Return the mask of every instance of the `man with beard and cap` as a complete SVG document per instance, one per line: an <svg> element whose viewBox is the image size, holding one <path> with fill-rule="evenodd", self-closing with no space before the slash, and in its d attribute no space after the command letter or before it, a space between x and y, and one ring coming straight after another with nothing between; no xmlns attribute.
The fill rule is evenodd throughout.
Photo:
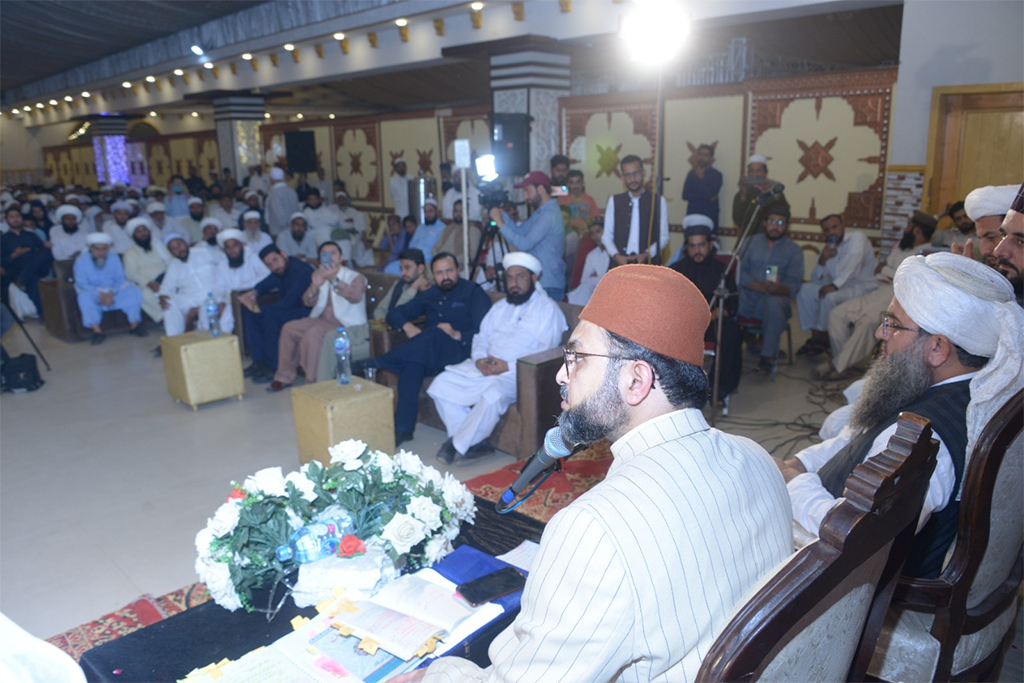
<svg viewBox="0 0 1024 683"><path fill-rule="evenodd" d="M687 215L697 214L707 216L714 226L713 233L717 234L719 214L719 195L723 182L722 173L713 167L714 159L714 146L707 144L701 144L696 151L696 164L687 174L682 192L682 199L687 201Z"/></svg>
<svg viewBox="0 0 1024 683"><path fill-rule="evenodd" d="M142 296L140 290L126 279L120 257L109 250L113 240L106 233L93 233L87 236L87 250L78 255L74 262L73 269L78 305L82 316L83 325L93 331L92 344L97 345L106 340L100 326L103 312L113 310L121 310L127 315L130 325L130 333L142 337L149 335L141 325L141 312Z"/></svg>
<svg viewBox="0 0 1024 683"><path fill-rule="evenodd" d="M291 215L300 210L297 192L286 184L284 170L276 166L270 169L270 177L273 183L266 201L266 219L271 235L275 236L287 230Z"/></svg>
<svg viewBox="0 0 1024 683"><path fill-rule="evenodd" d="M396 446L412 439L418 411L417 401L420 388L425 377L438 374L447 366L462 362L469 357L473 338L491 304L488 295L476 284L460 278L457 258L448 252L437 255L430 265L436 286L423 291L409 302L390 311L385 318L391 327L405 332L409 339L387 353L367 361L366 367L384 369L398 375L398 394L395 416ZM410 322L425 315L425 324L422 329Z"/></svg>
<svg viewBox="0 0 1024 683"><path fill-rule="evenodd" d="M815 356L829 350L828 316L839 303L867 294L878 287L874 277L877 262L871 242L863 232L846 230L841 215L831 214L822 219L820 223L826 241L810 279L797 295L796 301L802 330L811 332L811 338L797 351L797 355Z"/></svg>
<svg viewBox="0 0 1024 683"><path fill-rule="evenodd" d="M992 254L995 260L997 269L1008 279L1014 290L1018 304L1024 305L1024 257L1024 183L1018 191L1009 211L1000 227L999 232L1001 239Z"/></svg>
<svg viewBox="0 0 1024 683"><path fill-rule="evenodd" d="M977 242L977 235L974 223L967 214L964 202L958 201L950 206L946 214L953 222L953 227L945 230L936 230L932 238L932 244L936 246L951 246L958 243L963 243L972 238ZM979 256L976 251L975 257Z"/></svg>
<svg viewBox="0 0 1024 683"><path fill-rule="evenodd" d="M401 274L399 278L380 299L373 313L374 319L383 320L391 310L412 300L416 295L432 286L433 282L425 275L426 271L424 255L419 249L405 249L399 255Z"/></svg>
<svg viewBox="0 0 1024 683"><path fill-rule="evenodd" d="M329 208L337 222L330 232L330 238L337 242L351 253L351 263L357 267L369 267L374 265L374 257L372 245L366 238L367 230L367 223L365 215L351 204L351 200L345 191L336 192L336 204ZM349 245L343 244L342 241L348 241ZM345 260L349 262L348 253Z"/></svg>
<svg viewBox="0 0 1024 683"><path fill-rule="evenodd" d="M977 247L973 246L974 239L969 239L965 242L951 244L951 251L956 254L976 255L980 254L980 260L994 268L996 267L996 260L993 256L993 252L1002 239L999 229L1013 202L1017 191L1017 185L1005 185L1001 186L986 186L970 191L965 200L965 209L968 216L975 226Z"/></svg>
<svg viewBox="0 0 1024 683"><path fill-rule="evenodd" d="M86 231L79 225L83 214L77 207L66 204L57 208L56 217L59 224L52 228L50 234L51 250L55 260L63 260L72 258L76 254L86 249Z"/></svg>
<svg viewBox="0 0 1024 683"><path fill-rule="evenodd" d="M565 226L557 200L551 196L551 179L543 172L532 171L513 187L523 189L526 202L533 208L533 214L523 222L516 224L507 213L495 207L490 210L490 217L510 246L535 256L542 264L543 272L539 281L552 300L559 302L564 299L566 282L564 257L565 245Z"/></svg>
<svg viewBox="0 0 1024 683"><path fill-rule="evenodd" d="M804 261L801 249L787 236L790 214L788 206L776 204L766 208L765 231L748 238L741 260L740 277L740 305L738 317L761 320L763 332L759 348L754 346L760 357L756 372L765 375L771 373L774 361L779 349L779 340L792 313L791 304L803 282Z"/></svg>
<svg viewBox="0 0 1024 683"><path fill-rule="evenodd" d="M246 245L244 232L230 227L217 234L217 242L223 251L225 258L218 262L214 287L212 293L220 308L220 327L223 332L232 333L235 325L231 304L231 292L236 291L244 292L250 290L271 274L269 269L253 250ZM200 329L208 329L208 321L205 307L200 307Z"/></svg>
<svg viewBox="0 0 1024 683"><path fill-rule="evenodd" d="M440 237L446 226L439 216L437 201L431 197L425 200L423 209L424 215L424 222L417 227L407 247L419 249L424 253L425 263L429 266L433 257L433 247ZM385 267L384 273L399 274L399 265L396 261Z"/></svg>
<svg viewBox="0 0 1024 683"><path fill-rule="evenodd" d="M266 232L261 229L261 218L257 212L250 210L242 214L242 219L244 239L247 245L257 253L265 247L273 244L273 238Z"/></svg>
<svg viewBox="0 0 1024 683"><path fill-rule="evenodd" d="M741 178L738 183L739 190L735 195L733 200L732 221L741 230L745 228L752 215L774 206L784 206L788 208L789 204L781 190L762 202L755 201L763 194L770 192L780 184L768 178L767 158L759 154L753 154L748 158L747 169L747 175ZM761 232L763 223L757 221L752 229L752 235Z"/></svg>
<svg viewBox="0 0 1024 683"><path fill-rule="evenodd" d="M473 340L469 358L447 368L433 380L428 391L447 430L448 437L436 456L447 464L478 459L495 452L488 439L501 417L517 399L517 358L558 346L567 327L562 309L537 285L542 269L539 259L525 252L513 252L503 258L507 296L493 305L484 317Z"/></svg>
<svg viewBox="0 0 1024 683"><path fill-rule="evenodd" d="M866 295L841 303L832 310L829 316L829 334L831 359L812 369L812 378L821 381L837 381L850 378L853 373L852 366L865 357L874 349L876 342L874 333L878 326L879 315L885 310L893 296L893 278L900 263L929 244L937 223L936 218L922 211L915 211L910 219L899 243L892 248L885 262L879 263L875 275L878 288Z"/></svg>
<svg viewBox="0 0 1024 683"><path fill-rule="evenodd" d="M123 254L123 265L126 279L138 286L142 294L142 309L155 323L163 322L163 313L158 294L164 274L172 259L163 242L154 241L150 232L148 218L133 218L128 223L128 231L133 240L133 245Z"/></svg>
<svg viewBox="0 0 1024 683"><path fill-rule="evenodd" d="M684 257L670 266L695 284L710 304L727 265L716 258L716 250L713 243L715 226L709 217L698 214L690 214L684 218ZM739 305L738 291L733 272L726 276L726 286L729 293L724 302L721 348L716 350L715 363L721 362L718 396L722 406L729 395L738 387L742 366L742 332L736 316ZM705 334L705 341L717 342L718 309L717 305L712 311L712 320Z"/></svg>
<svg viewBox="0 0 1024 683"><path fill-rule="evenodd" d="M165 232L169 234L173 232L181 234L186 232L178 223L176 219L168 214L165 205L160 202L152 202L146 205L146 212L150 220L150 230L154 239L162 242L163 236Z"/></svg>
<svg viewBox="0 0 1024 683"><path fill-rule="evenodd" d="M207 217L201 224L201 240L190 246L194 251L206 251L213 262L218 262L226 258L223 251L220 247L217 240L217 236L223 226L217 218Z"/></svg>
<svg viewBox="0 0 1024 683"><path fill-rule="evenodd" d="M4 213L9 230L0 237L0 288L3 301L7 301L10 283L20 283L41 317L43 312L38 284L40 279L49 273L53 260L50 250L45 247L44 243L33 231L23 229L23 218L18 209L10 207Z"/></svg>
<svg viewBox="0 0 1024 683"><path fill-rule="evenodd" d="M837 436L797 453L795 460L778 461L788 484L795 520L808 531L816 533L823 517L843 492L845 481L857 464L884 450L902 410L930 419L934 437L940 441L937 462L921 512L918 531L902 572L911 577L934 578L941 572L945 555L957 532L959 496L967 460L983 427L997 410L1024 385L1024 311L1014 302L1012 288L998 273L972 259L948 253L909 257L900 264L894 279L894 296L875 335L882 343L882 354L865 377L863 389L853 406L849 420Z"/></svg>
<svg viewBox="0 0 1024 683"><path fill-rule="evenodd" d="M292 215L289 230L279 234L276 239L276 244L283 254L287 256L293 256L309 260L315 260L318 253L317 237L309 233L305 213L297 212Z"/></svg>
<svg viewBox="0 0 1024 683"><path fill-rule="evenodd" d="M289 321L307 317L311 307L304 302L303 295L309 287L314 268L299 258L286 256L276 245L271 244L260 250L259 257L270 271L270 275L257 283L253 289L240 295L238 300L244 308L243 315L247 343L253 362L245 371L245 375L251 377L255 383L271 383L278 364L278 343L282 327ZM280 292L280 299L262 307L257 298L272 291Z"/></svg>
<svg viewBox="0 0 1024 683"><path fill-rule="evenodd" d="M233 196L229 194L224 194L209 210L209 217L217 219L221 225L228 226L232 226L237 225L242 211L235 206L235 202ZM198 242L199 238L195 240Z"/></svg>
<svg viewBox="0 0 1024 683"><path fill-rule="evenodd" d="M606 206L602 242L612 258L611 267L631 263L657 262L660 251L668 245L668 209L664 196L660 196L657 207L653 206L652 195L644 186L644 172L642 160L635 155L627 155L620 163L621 176L628 190L610 197Z"/></svg>
<svg viewBox="0 0 1024 683"><path fill-rule="evenodd" d="M407 170L407 165L404 158L399 157L392 162L393 172L389 180L389 189L395 213L400 216L405 217L413 214L414 207L410 204Z"/></svg>
<svg viewBox="0 0 1024 683"><path fill-rule="evenodd" d="M753 441L709 428L700 411L707 397L707 378L702 369L704 332L711 317L704 297L686 278L669 268L639 264L611 269L595 290L565 348L565 363L557 377L562 393L561 435L568 444L589 444L609 438L614 461L605 478L547 522L526 584L520 612L513 624L495 638L489 649L491 667L482 670L465 658L443 657L402 681L613 681L694 680L704 654L746 591L792 552L792 523L784 484L767 453Z"/></svg>
<svg viewBox="0 0 1024 683"><path fill-rule="evenodd" d="M306 218L310 231L323 236L325 240L332 239L332 231L337 230L339 225L339 213L342 209L338 206L328 206L318 190L307 195L305 205L302 211ZM342 196L347 200L347 195L341 191L338 198L339 204L346 204L342 200Z"/></svg>
<svg viewBox="0 0 1024 683"><path fill-rule="evenodd" d="M369 357L369 329L366 312L366 279L360 273L344 266L342 253L338 244L326 241L320 248L319 256L330 254L330 265L321 264L313 274L308 287L302 296L302 304L313 307L308 317L292 320L284 324L279 337L277 370L273 375L273 381L266 389L271 393L281 391L295 381L299 366L304 369L307 384L331 379L331 373L320 373L324 341L340 326L344 326L351 342L351 361L362 361Z"/></svg>
<svg viewBox="0 0 1024 683"><path fill-rule="evenodd" d="M102 224L100 231L109 234L113 240L113 251L122 256L134 243L127 231L128 222L133 211L132 205L122 201L116 201L111 206L112 217Z"/></svg>
<svg viewBox="0 0 1024 683"><path fill-rule="evenodd" d="M182 335L191 322L198 321L199 313L207 297L214 289L218 261L211 254L208 250L188 247L187 237L173 233L165 237L166 247L173 257L163 277L158 294L160 306L163 312L163 320L166 336Z"/></svg>
<svg viewBox="0 0 1024 683"><path fill-rule="evenodd" d="M188 215L177 219L179 224L184 230L182 234L188 236L190 243L197 241L201 238L201 230L199 226L202 221L205 217L204 213L206 204L201 197L190 197L188 200Z"/></svg>

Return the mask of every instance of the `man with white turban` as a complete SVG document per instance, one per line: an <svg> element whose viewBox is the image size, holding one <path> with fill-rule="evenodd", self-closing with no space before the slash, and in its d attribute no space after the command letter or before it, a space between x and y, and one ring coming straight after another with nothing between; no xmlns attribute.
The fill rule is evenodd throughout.
<svg viewBox="0 0 1024 683"><path fill-rule="evenodd" d="M974 253L980 254L982 261L993 267L997 265L993 253L1002 238L999 229L1013 202L1017 191L1017 185L1005 185L1001 186L984 186L971 191L967 196L964 203L967 216L974 222L978 244L976 249L973 248L973 240L951 245L951 252L958 254L971 254L967 247L972 247Z"/></svg>
<svg viewBox="0 0 1024 683"><path fill-rule="evenodd" d="M291 215L299 210L299 204L297 192L286 184L284 170L276 166L270 169L270 178L273 183L266 201L266 219L271 235L275 236L288 229Z"/></svg>
<svg viewBox="0 0 1024 683"><path fill-rule="evenodd" d="M242 222L244 238L245 243L257 253L265 247L273 243L273 240L269 234L261 229L261 224L262 218L258 211L250 210L242 214Z"/></svg>
<svg viewBox="0 0 1024 683"><path fill-rule="evenodd" d="M225 259L224 251L220 248L217 240L217 236L224 226L217 218L209 217L202 221L200 225L201 235L201 239L190 247L194 251L206 251L212 261L217 262ZM165 237L165 244L168 242Z"/></svg>
<svg viewBox="0 0 1024 683"><path fill-rule="evenodd" d="M309 231L306 216L301 212L294 212L291 217L289 229L279 233L275 241L278 247L285 256L293 256L308 260L316 260L319 245L315 236Z"/></svg>
<svg viewBox="0 0 1024 683"><path fill-rule="evenodd" d="M231 292L236 291L248 291L270 275L270 270L252 249L245 244L245 235L237 229L231 228L224 230L217 235L217 240L226 258L218 263L215 279L213 294L220 307L220 329L227 333L233 332L235 323L231 303ZM200 329L208 329L208 318L204 306L200 310Z"/></svg>
<svg viewBox="0 0 1024 683"><path fill-rule="evenodd" d="M132 205L124 201L115 201L111 206L112 217L102 224L99 231L109 234L113 240L112 250L121 256L134 243L126 231L129 220L133 211Z"/></svg>
<svg viewBox="0 0 1024 683"><path fill-rule="evenodd" d="M55 261L65 260L86 249L86 241L87 231L81 227L82 213L77 207L68 204L64 204L57 208L56 215L58 224L53 227L50 232L51 249Z"/></svg>
<svg viewBox="0 0 1024 683"><path fill-rule="evenodd" d="M188 214L184 216L180 216L176 218L179 224L185 231L179 234L186 235L191 243L199 240L201 233L200 224L205 217L205 203L201 197L194 196L187 199Z"/></svg>
<svg viewBox="0 0 1024 683"><path fill-rule="evenodd" d="M305 207L301 210L307 221L308 232L314 235L318 244L335 239L332 235L334 231L339 229L339 215L334 206L328 206L319 191L311 191L305 201Z"/></svg>
<svg viewBox="0 0 1024 683"><path fill-rule="evenodd" d="M131 219L128 223L128 231L134 243L123 255L123 264L127 280L138 286L142 294L142 310L155 322L162 322L163 312L158 296L163 276L172 258L162 241L154 240L151 233L149 219L141 217Z"/></svg>
<svg viewBox="0 0 1024 683"><path fill-rule="evenodd" d="M140 325L142 296L138 287L127 281L120 257L109 250L114 240L106 233L91 233L86 239L88 248L76 257L73 267L78 306L82 315L83 325L93 331L92 344L97 345L106 340L100 326L103 312L113 310L122 310L127 316L131 327L130 333L144 338L149 333Z"/></svg>
<svg viewBox="0 0 1024 683"><path fill-rule="evenodd" d="M469 358L446 369L434 379L427 392L434 402L449 437L437 454L444 463L473 460L491 454L494 450L488 439L501 417L516 400L517 390L516 374L517 358L558 346L567 327L565 317L560 308L537 283L542 271L541 262L528 252L513 252L503 258L507 296L493 305L482 320L479 331L474 337Z"/></svg>
<svg viewBox="0 0 1024 683"><path fill-rule="evenodd" d="M209 250L196 247L190 249L186 237L173 233L165 237L166 247L173 257L162 280L158 294L166 335L173 336L184 333L190 321L197 320L207 297L214 289L219 259L215 258Z"/></svg>
<svg viewBox="0 0 1024 683"><path fill-rule="evenodd" d="M152 236L154 240L162 241L165 232L168 234L174 232L181 234L186 231L178 224L176 219L168 214L165 204L161 202L151 202L146 206L146 211L150 219Z"/></svg>
<svg viewBox="0 0 1024 683"><path fill-rule="evenodd" d="M876 334L882 344L882 357L870 368L846 425L837 436L803 450L794 460L777 461L788 483L795 521L816 534L821 521L843 491L847 476L864 459L882 452L895 430L900 411L913 412L931 420L933 435L940 442L936 467L929 484L918 525L918 532L903 570L908 576L932 578L940 573L945 556L957 533L959 497L968 457L988 419L1024 385L1024 311L1015 303L1009 282L993 269L966 257L948 253L937 253L927 256L913 256L901 262L893 283L895 295Z"/></svg>

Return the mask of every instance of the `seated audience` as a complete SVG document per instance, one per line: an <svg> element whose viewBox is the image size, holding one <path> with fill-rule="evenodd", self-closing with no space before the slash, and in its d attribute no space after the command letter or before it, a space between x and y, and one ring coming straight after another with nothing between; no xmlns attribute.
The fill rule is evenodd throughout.
<svg viewBox="0 0 1024 683"><path fill-rule="evenodd" d="M22 287L35 307L41 318L43 313L38 282L49 273L53 260L52 252L44 246L44 242L32 231L23 229L24 221L19 209L9 207L4 213L9 230L0 237L0 287L2 291L3 301L7 301L9 287L12 282Z"/></svg>
<svg viewBox="0 0 1024 683"><path fill-rule="evenodd" d="M315 260L318 253L316 237L308 231L306 215L301 212L297 212L292 215L289 229L278 234L276 241L277 246L285 256L292 256L308 260Z"/></svg>
<svg viewBox="0 0 1024 683"><path fill-rule="evenodd" d="M320 191L317 189L308 193L302 213L306 216L308 231L316 235L318 239L324 241L331 240L333 232L339 228L338 216L335 207L326 205Z"/></svg>
<svg viewBox="0 0 1024 683"><path fill-rule="evenodd" d="M51 249L54 260L64 260L73 258L77 254L84 251L87 246L86 241L87 231L79 225L83 217L79 208L66 204L57 208L56 213L57 224L51 229L50 234Z"/></svg>
<svg viewBox="0 0 1024 683"><path fill-rule="evenodd" d="M112 217L101 224L99 231L109 234L113 240L112 250L122 256L134 243L127 231L127 225L133 211L132 205L122 201L116 201L111 205Z"/></svg>
<svg viewBox="0 0 1024 683"><path fill-rule="evenodd" d="M174 336L184 333L190 324L198 322L200 313L208 297L214 291L218 260L208 250L189 246L187 237L173 233L165 237L166 247L173 257L161 282L158 294L166 336Z"/></svg>
<svg viewBox="0 0 1024 683"><path fill-rule="evenodd" d="M738 182L739 191L734 195L732 216L734 224L742 231L752 216L756 216L759 212L765 216L768 208L785 206L788 210L789 205L785 196L781 191L760 203L756 201L764 193L771 192L780 184L768 178L767 158L759 154L753 154L748 159L746 176L740 178ZM761 231L762 223L758 220L752 228L751 234L755 234Z"/></svg>
<svg viewBox="0 0 1024 683"><path fill-rule="evenodd" d="M391 263L399 259L399 254L406 249L412 233L405 230L403 222L397 215L392 214L387 217L387 227L382 236L377 248L382 253L383 261L378 270L382 271ZM411 231L415 232L415 221Z"/></svg>
<svg viewBox="0 0 1024 683"><path fill-rule="evenodd" d="M245 244L245 234L236 229L230 228L224 230L217 235L217 241L226 257L218 262L213 294L220 307L219 318L221 331L227 333L233 332L235 323L231 302L232 291L246 292L270 275L269 269L253 250ZM206 311L204 306L200 311L200 327L207 330L209 325Z"/></svg>
<svg viewBox="0 0 1024 683"><path fill-rule="evenodd" d="M566 363L557 375L564 399L559 424L567 444L586 444L609 438L615 460L605 479L556 515L546 526L525 587L521 613L490 645L491 666L484 670L465 658L442 657L410 679L428 681L693 681L709 646L745 592L792 552L792 525L785 488L768 455L754 442L709 428L700 412L707 395L707 378L702 369L704 331L709 323L709 309L699 290L672 269L645 265L627 265L611 270L598 287L566 346Z"/></svg>
<svg viewBox="0 0 1024 683"><path fill-rule="evenodd" d="M419 293L431 287L433 283L425 276L426 268L423 253L418 249L406 249L399 256L401 275L381 298L373 312L374 319L383 320L390 311L410 301Z"/></svg>
<svg viewBox="0 0 1024 683"><path fill-rule="evenodd" d="M579 261L579 255L583 253L583 245L586 240L590 240L593 246L586 251L586 256L579 268L579 284L567 296L568 302L577 305L586 305L600 280L608 271L611 260L601 239L604 229L603 223L595 222L590 225L590 231L581 243L581 247L576 259Z"/></svg>
<svg viewBox="0 0 1024 683"><path fill-rule="evenodd" d="M1024 259L1024 184L1022 184L1006 217L1000 227L1000 233L1001 239L992 254L996 262L996 267L1009 281L1013 287L1018 304L1024 305Z"/></svg>
<svg viewBox="0 0 1024 683"><path fill-rule="evenodd" d="M168 214L164 204L160 202L154 202L147 205L147 212L151 222L151 226L150 230L154 239L162 241L164 232L170 233L175 232L181 234L186 232L179 224L175 218Z"/></svg>
<svg viewBox="0 0 1024 683"><path fill-rule="evenodd" d="M312 274L309 285L302 296L302 305L313 307L308 316L285 323L281 331L278 344L278 364L271 383L267 388L267 392L279 392L295 381L299 367L303 369L307 383L330 380L334 373L320 371L324 345L328 339L333 339L338 327L344 327L349 337L352 361L362 361L369 357L369 327L367 321L365 300L366 292L366 279L360 273L344 266L341 247L333 242L327 242L320 246L320 254L330 254L330 265L320 265Z"/></svg>
<svg viewBox="0 0 1024 683"><path fill-rule="evenodd" d="M964 202L958 201L951 205L946 213L953 222L953 227L945 230L936 230L932 238L931 243L936 246L945 246L950 247L954 244L963 243L973 238L976 243L977 234L974 223L967 214Z"/></svg>
<svg viewBox="0 0 1024 683"><path fill-rule="evenodd" d="M760 357L756 372L766 375L770 373L779 348L779 340L792 314L791 304L801 286L804 269L804 261L801 249L787 236L790 214L788 206L775 203L766 209L765 227L764 232L749 237L742 258L740 273L740 300L739 317L757 319L763 323L763 332L759 349L755 347Z"/></svg>
<svg viewBox="0 0 1024 683"><path fill-rule="evenodd" d="M409 339L385 354L368 360L365 367L384 369L398 375L398 393L395 417L396 447L412 438L417 418L419 390L425 377L436 375L449 365L459 363L469 357L473 338L491 304L488 295L476 284L460 278L457 258L451 254L438 254L431 264L432 273L436 286L423 291L407 303L387 313L386 320L391 327L403 330ZM424 315L426 319L422 329L410 322Z"/></svg>
<svg viewBox="0 0 1024 683"><path fill-rule="evenodd" d="M266 222L264 209L261 205L261 197L257 192L250 190L244 194L245 205L241 207L241 211L238 217L238 221L237 226L239 230L245 230L245 214L251 212L255 212L259 214L260 218L260 229L269 234L269 229ZM229 223L224 225L229 228Z"/></svg>
<svg viewBox="0 0 1024 683"><path fill-rule="evenodd" d="M245 375L251 377L255 383L271 383L278 361L278 343L282 327L289 321L307 317L311 308L302 297L310 286L314 268L300 258L285 256L277 246L272 244L263 248L259 256L271 273L249 290L239 296L239 301L244 308L243 320L248 348L253 361L245 371ZM261 305L257 298L272 291L278 291L281 299L266 305Z"/></svg>
<svg viewBox="0 0 1024 683"><path fill-rule="evenodd" d="M356 267L368 267L373 266L374 262L372 243L367 240L367 223L365 215L353 206L347 193L343 192L336 193L336 204L327 211L331 211L335 218L335 222L330 232L331 238L351 254L351 262ZM342 240L349 243L342 245Z"/></svg>
<svg viewBox="0 0 1024 683"><path fill-rule="evenodd" d="M1013 202L1017 191L1017 185L1004 185L1002 186L986 186L972 190L965 199L965 211L975 227L978 243L977 249L967 249L973 239L966 242L951 244L952 253L971 255L971 253L980 254L981 260L992 267L996 267L996 260L992 253L1001 240L999 229Z"/></svg>
<svg viewBox="0 0 1024 683"><path fill-rule="evenodd" d="M427 198L424 203L423 211L424 215L424 222L416 227L408 244L409 248L420 249L424 254L425 262L429 266L434 255L433 248L446 226L440 219L436 200L432 198ZM392 274L399 274L399 263L392 262L384 268L384 272Z"/></svg>
<svg viewBox="0 0 1024 683"><path fill-rule="evenodd" d="M209 217L217 219L222 226L233 226L237 225L242 211L236 206L233 196L229 194L224 194L209 210ZM195 237L195 242L199 241L202 237Z"/></svg>
<svg viewBox="0 0 1024 683"><path fill-rule="evenodd" d="M194 244L192 248L198 251L206 251L214 262L220 261L225 258L224 253L218 244L217 237L223 226L217 218L205 218L201 225L202 239Z"/></svg>
<svg viewBox="0 0 1024 683"><path fill-rule="evenodd" d="M864 387L851 412L848 424L833 438L803 450L793 460L777 461L788 483L794 517L806 530L816 533L825 514L842 494L847 477L864 458L881 453L894 433L900 411L909 411L929 419L939 446L937 465L929 483L915 539L902 572L912 577L935 578L941 570L946 553L957 533L959 498L966 459L986 422L1021 386L1024 375L1024 312L1015 304L1009 283L975 260L946 252L911 257L901 262L894 279L894 297L876 334L882 345L882 354L865 376Z"/></svg>
<svg viewBox="0 0 1024 683"><path fill-rule="evenodd" d="M464 257L463 223L462 200L457 200L453 206L453 214L452 219L443 230L440 237L434 246L432 256L442 252L453 253L460 257ZM465 257L471 262L476 255L479 248L482 232L478 222L469 222L467 226L467 233L469 240L468 249L465 250Z"/></svg>
<svg viewBox="0 0 1024 683"><path fill-rule="evenodd" d="M129 220L128 229L134 244L123 255L123 266L127 280L135 284L142 292L142 310L155 322L162 322L163 314L158 295L162 278L172 258L162 242L153 240L149 228L149 221L145 218L137 218Z"/></svg>
<svg viewBox="0 0 1024 683"><path fill-rule="evenodd" d="M149 334L141 325L141 308L142 298L140 290L126 279L120 257L110 251L113 239L105 233L91 233L86 239L88 248L75 259L73 270L78 304L82 317L83 325L93 330L92 345L98 345L106 339L100 325L104 311L121 310L126 314L130 324L130 333L143 338Z"/></svg>
<svg viewBox="0 0 1024 683"><path fill-rule="evenodd" d="M915 254L930 242L937 222L934 216L916 210L909 220L900 242L892 248L885 262L877 264L875 277L878 287L870 293L851 299L836 306L829 315L829 335L831 359L813 369L812 376L815 380L834 381L847 379L853 375L852 366L870 353L875 346L874 334L881 314L885 311L893 295L892 281L898 267L903 260Z"/></svg>
<svg viewBox="0 0 1024 683"><path fill-rule="evenodd" d="M494 448L488 439L501 417L517 399L517 358L558 346L566 327L566 319L560 308L538 284L542 268L539 260L524 251L507 254L503 259L507 296L489 309L473 339L469 358L457 364L449 366L433 380L428 391L447 430L448 438L436 456L446 463L474 460L494 453Z"/></svg>
<svg viewBox="0 0 1024 683"><path fill-rule="evenodd" d="M273 244L273 239L270 234L261 229L261 222L255 211L248 211L242 214L244 239L247 246L251 248L254 252L258 253L265 247Z"/></svg>
<svg viewBox="0 0 1024 683"><path fill-rule="evenodd" d="M206 204L201 197L196 196L188 198L188 215L177 218L179 224L184 230L183 235L188 235L190 242L196 241L200 238L201 232L199 225L205 217L205 210Z"/></svg>
<svg viewBox="0 0 1024 683"><path fill-rule="evenodd" d="M688 214L683 221L685 257L669 267L685 276L699 289L710 304L727 265L716 258L716 250L713 244L714 225L709 217L698 214ZM714 363L721 363L718 395L722 406L727 397L738 387L742 366L742 332L736 317L739 304L737 287L733 272L726 276L726 287L729 293L724 302L721 348L716 349ZM704 337L705 341L717 342L718 308L717 302L712 312L712 319Z"/></svg>
<svg viewBox="0 0 1024 683"><path fill-rule="evenodd" d="M843 302L868 293L878 288L874 276L877 263L872 245L866 235L859 231L846 231L841 216L834 214L825 217L820 223L826 241L810 279L801 289L796 300L802 331L811 331L811 338L797 351L797 355L817 356L829 349L828 327L828 317L834 307Z"/></svg>

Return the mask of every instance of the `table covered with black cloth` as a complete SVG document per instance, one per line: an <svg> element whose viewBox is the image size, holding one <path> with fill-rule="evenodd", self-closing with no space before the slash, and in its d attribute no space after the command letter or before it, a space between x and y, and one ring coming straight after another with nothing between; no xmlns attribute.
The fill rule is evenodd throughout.
<svg viewBox="0 0 1024 683"><path fill-rule="evenodd" d="M291 619L299 614L311 618L316 614L314 607L299 609L289 597L274 619L268 623L264 614L239 610L231 612L210 601L85 652L79 662L89 681L153 683L178 680L194 669L226 658L234 660L259 647L268 645L292 631ZM539 541L544 524L515 512L504 515L496 514L493 503L477 497L476 524L464 525L455 545L468 544L493 555L505 553L526 540ZM514 613L507 613L476 636L468 656L479 664L486 665L486 649L491 639L514 619ZM254 593L254 604L267 605L268 591Z"/></svg>

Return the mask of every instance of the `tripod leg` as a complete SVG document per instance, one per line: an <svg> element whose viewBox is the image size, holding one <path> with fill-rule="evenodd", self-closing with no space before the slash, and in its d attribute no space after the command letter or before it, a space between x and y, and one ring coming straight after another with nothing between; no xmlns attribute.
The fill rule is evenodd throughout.
<svg viewBox="0 0 1024 683"><path fill-rule="evenodd" d="M3 302L2 305L12 317L15 322L20 328L42 361L48 372L52 370L45 357L33 339L24 326L22 321L19 316L14 313L7 302Z"/></svg>

